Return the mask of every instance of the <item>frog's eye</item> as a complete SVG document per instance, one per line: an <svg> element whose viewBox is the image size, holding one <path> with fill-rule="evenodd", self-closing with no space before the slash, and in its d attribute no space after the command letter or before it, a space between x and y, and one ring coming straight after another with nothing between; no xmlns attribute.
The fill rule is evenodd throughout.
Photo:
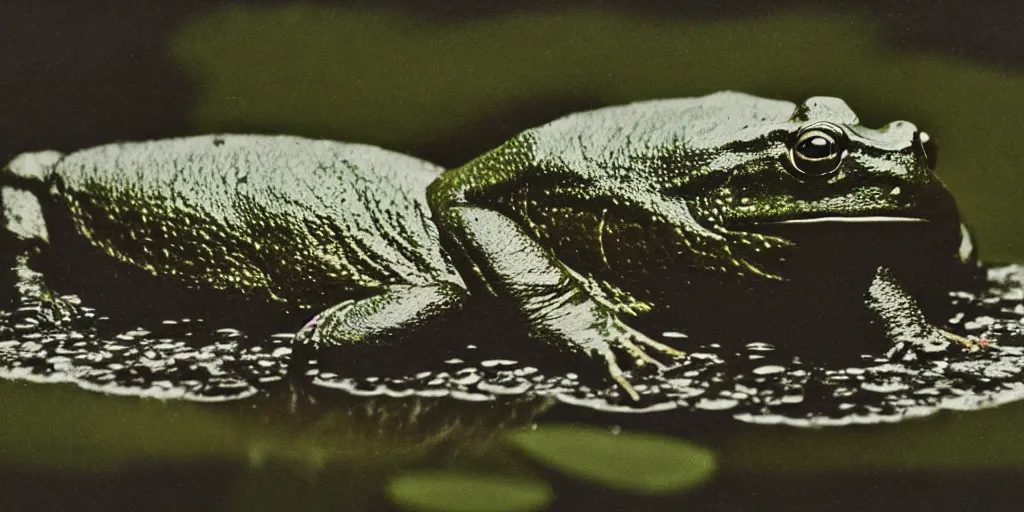
<svg viewBox="0 0 1024 512"><path fill-rule="evenodd" d="M822 176L830 174L837 170L846 152L844 147L845 135L839 127L827 122L819 122L802 128L797 134L789 150L789 159L794 168L801 173L810 176Z"/></svg>
<svg viewBox="0 0 1024 512"><path fill-rule="evenodd" d="M935 140L926 132L920 131L915 134L916 141L916 145L924 157L928 168L934 171L936 169L937 159L937 146Z"/></svg>

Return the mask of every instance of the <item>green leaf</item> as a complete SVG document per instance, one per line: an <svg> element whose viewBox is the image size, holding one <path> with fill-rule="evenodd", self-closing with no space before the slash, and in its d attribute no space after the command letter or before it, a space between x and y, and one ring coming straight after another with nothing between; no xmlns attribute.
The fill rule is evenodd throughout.
<svg viewBox="0 0 1024 512"><path fill-rule="evenodd" d="M510 434L509 440L530 457L568 476L587 480L617 489L646 494L656 494L680 491L692 488L708 480L716 468L716 453L697 444L668 437L645 434L613 434L605 430L567 425L542 427L534 431L520 431Z"/></svg>
<svg viewBox="0 0 1024 512"><path fill-rule="evenodd" d="M392 502L407 509L416 511L479 512L512 512L538 510L548 505L552 496L550 488L543 482L525 478L437 471L407 473L392 479L387 486L387 493Z"/></svg>

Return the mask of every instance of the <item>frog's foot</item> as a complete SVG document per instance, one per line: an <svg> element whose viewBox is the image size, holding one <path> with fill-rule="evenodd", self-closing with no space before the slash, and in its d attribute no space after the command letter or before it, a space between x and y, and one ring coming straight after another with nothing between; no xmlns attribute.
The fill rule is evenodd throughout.
<svg viewBox="0 0 1024 512"><path fill-rule="evenodd" d="M960 352L974 352L987 345L987 341L979 342L939 329L927 321L917 302L906 292L890 270L880 266L868 291L867 306L882 322L885 327L887 336L893 344L887 355L891 359L910 361L951 355Z"/></svg>
<svg viewBox="0 0 1024 512"><path fill-rule="evenodd" d="M29 263L32 253L25 253L16 256L14 265L10 270L13 274L15 281L16 304L15 317L19 322L50 328L66 325L83 316L79 299L74 296L59 296L47 287L42 274L30 268Z"/></svg>
<svg viewBox="0 0 1024 512"><path fill-rule="evenodd" d="M891 359L899 359L905 361L912 361L947 356L959 353L975 353L987 347L989 343L987 340L974 340L937 328L931 327L921 335L913 336L903 336L895 342L886 355Z"/></svg>
<svg viewBox="0 0 1024 512"><path fill-rule="evenodd" d="M449 283L436 283L422 286L396 286L382 294L359 300L345 300L327 309L315 316L296 334L295 343L312 345L318 348L357 344L379 344L421 333L424 327L449 316L453 313L461 310L465 296L465 289Z"/></svg>
<svg viewBox="0 0 1024 512"><path fill-rule="evenodd" d="M319 346L325 342L324 334L332 330L331 323L343 318L346 312L355 304L355 300L348 300L337 304L325 310L311 318L296 334L293 341L298 344L307 344L315 346Z"/></svg>
<svg viewBox="0 0 1024 512"><path fill-rule="evenodd" d="M674 358L680 358L685 357L685 353L674 348L656 341L630 327L614 317L607 318L601 334L608 342L591 349L605 361L610 377L633 401L640 401L640 396L627 378L616 356L616 352L622 352L628 357L633 367L640 371L652 368L658 372L666 370L668 366L650 355L648 351L652 350Z"/></svg>
<svg viewBox="0 0 1024 512"><path fill-rule="evenodd" d="M23 301L16 311L16 319L38 325L47 328L54 328L68 325L85 316L81 309L79 300L73 296L53 296L40 301Z"/></svg>
<svg viewBox="0 0 1024 512"><path fill-rule="evenodd" d="M972 353L977 352L986 348L990 345L990 341L984 338L977 340L952 333L941 329L937 329L939 333L945 337L948 340L960 346L964 352Z"/></svg>

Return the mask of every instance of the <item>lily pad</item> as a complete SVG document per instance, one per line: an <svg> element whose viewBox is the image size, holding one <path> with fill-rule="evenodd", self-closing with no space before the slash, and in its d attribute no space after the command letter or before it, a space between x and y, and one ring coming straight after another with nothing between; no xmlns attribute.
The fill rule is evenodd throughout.
<svg viewBox="0 0 1024 512"><path fill-rule="evenodd" d="M391 480L387 487L388 496L393 503L412 511L481 512L513 512L539 510L547 506L552 498L551 490L544 482L527 478L452 472L417 472L403 474Z"/></svg>
<svg viewBox="0 0 1024 512"><path fill-rule="evenodd" d="M600 429L564 425L545 427L532 431L519 431L509 435L509 440L530 457L568 476L587 480L617 489L644 494L657 494L682 491L695 487L710 479L716 469L717 457L714 451L694 443L663 436L630 433L616 434Z"/></svg>

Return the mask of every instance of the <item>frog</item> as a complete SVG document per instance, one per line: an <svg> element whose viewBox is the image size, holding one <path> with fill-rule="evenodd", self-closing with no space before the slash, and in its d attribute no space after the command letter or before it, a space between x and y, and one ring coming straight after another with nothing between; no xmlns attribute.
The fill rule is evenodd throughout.
<svg viewBox="0 0 1024 512"><path fill-rule="evenodd" d="M530 341L596 368L632 400L639 400L633 375L664 371L688 357L681 346L657 339L639 327L647 318L668 317L694 331L731 324L759 307L784 313L793 297L803 297L807 308L828 297L839 297L837 309L858 311L881 329L890 356L911 359L978 350L978 342L944 330L921 308L921 294L943 294L947 276L971 275L978 268L973 241L961 220L954 197L937 176L935 141L911 122L897 120L877 129L865 127L842 98L815 95L800 104L727 91L699 97L650 100L571 114L522 132L485 154L449 171L420 159L368 145L281 135L212 135L105 145L68 154L51 151L19 155L2 172L4 226L19 291L35 290L31 303L60 323L74 307L49 290L34 261L74 239L113 260L166 281L243 295L298 312L294 344L343 359L351 350L415 347L446 326L485 317L486 311L506 311ZM852 251L858 244L895 250Z"/></svg>

